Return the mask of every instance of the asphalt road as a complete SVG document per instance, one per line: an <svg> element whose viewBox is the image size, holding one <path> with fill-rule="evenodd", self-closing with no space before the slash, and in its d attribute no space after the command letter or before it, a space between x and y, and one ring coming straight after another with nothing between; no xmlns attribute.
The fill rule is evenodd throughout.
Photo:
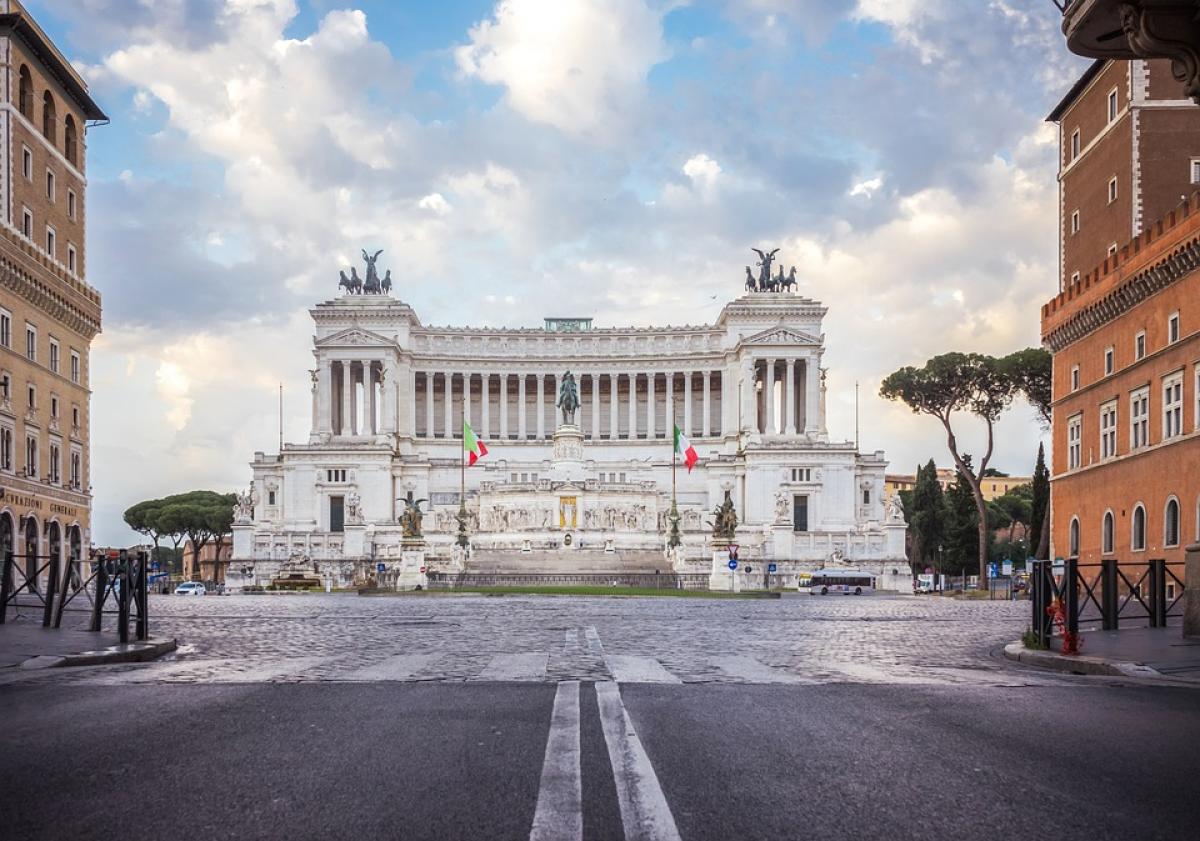
<svg viewBox="0 0 1200 841"><path fill-rule="evenodd" d="M367 682L104 685L41 683L0 685L0 837L7 839L353 838L454 839L498 838L867 839L1195 839L1200 821L1196 747L1200 742L1200 691L1080 679L1035 685L816 684L619 684L612 682Z"/></svg>

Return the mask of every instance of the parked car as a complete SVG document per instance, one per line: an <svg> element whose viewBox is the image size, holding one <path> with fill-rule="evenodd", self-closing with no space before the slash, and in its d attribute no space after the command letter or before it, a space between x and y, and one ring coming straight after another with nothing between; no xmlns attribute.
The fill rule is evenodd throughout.
<svg viewBox="0 0 1200 841"><path fill-rule="evenodd" d="M204 584L200 582L184 582L177 586L173 593L176 595L198 595L202 596L207 594L207 590Z"/></svg>
<svg viewBox="0 0 1200 841"><path fill-rule="evenodd" d="M914 594L929 594L934 592L934 590L932 582L918 580L914 585Z"/></svg>

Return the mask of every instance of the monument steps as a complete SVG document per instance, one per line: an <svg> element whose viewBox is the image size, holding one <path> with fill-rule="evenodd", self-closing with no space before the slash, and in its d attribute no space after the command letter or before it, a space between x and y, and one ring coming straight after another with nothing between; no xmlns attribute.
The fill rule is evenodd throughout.
<svg viewBox="0 0 1200 841"><path fill-rule="evenodd" d="M607 553L600 549L565 549L522 552L488 551L476 553L466 565L467 573L508 574L642 574L667 573L671 571L669 563L658 550L630 550Z"/></svg>

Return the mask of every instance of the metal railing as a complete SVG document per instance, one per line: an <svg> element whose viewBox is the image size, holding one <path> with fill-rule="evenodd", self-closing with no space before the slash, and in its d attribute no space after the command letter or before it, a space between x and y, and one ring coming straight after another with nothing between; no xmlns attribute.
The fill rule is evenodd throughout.
<svg viewBox="0 0 1200 841"><path fill-rule="evenodd" d="M1062 561L1058 571L1052 561L1034 561L1031 575L1032 629L1039 645L1049 645L1056 614L1061 617L1062 635L1072 640L1079 632L1081 623L1098 623L1102 630L1119 630L1123 622L1140 622L1139 626L1166 627L1169 619L1181 616L1184 583L1162 558L1136 563L1122 563L1115 559L1104 559L1097 563L1080 563L1075 557ZM1174 598L1168 598L1168 585L1171 581L1176 585Z"/></svg>
<svg viewBox="0 0 1200 841"><path fill-rule="evenodd" d="M432 572L427 575L429 588L447 590L478 587L558 587L581 586L629 587L649 589L704 589L708 587L709 574L645 573L444 573Z"/></svg>

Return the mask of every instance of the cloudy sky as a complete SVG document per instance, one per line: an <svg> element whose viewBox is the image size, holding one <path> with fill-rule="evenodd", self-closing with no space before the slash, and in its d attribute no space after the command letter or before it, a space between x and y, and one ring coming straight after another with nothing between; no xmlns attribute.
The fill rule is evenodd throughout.
<svg viewBox="0 0 1200 841"><path fill-rule="evenodd" d="M863 449L885 449L898 472L932 456L948 465L940 425L878 398L879 381L891 370L951 349L1001 353L1037 342L1038 307L1055 290L1055 133L1043 117L1086 63L1066 53L1053 4L1000 0L456 0L363 0L349 7L335 0L28 0L32 12L85 76L113 123L89 132L89 281L104 293L104 331L93 346L93 473L97 543L131 541L119 513L139 498L198 487L232 490L247 483L252 452L276 448L276 384L284 383L286 437L299 441L308 434L309 305L334 295L338 268L353 263L361 247L383 248L401 297L431 324L536 326L548 311L593 316L599 325L708 323L740 288L751 245L781 247L785 265L797 265L801 292L826 303L831 435L853 438L855 381L860 382ZM1028 472L1039 434L1028 407L1018 406L1004 419L994 465L1011 473Z"/></svg>

